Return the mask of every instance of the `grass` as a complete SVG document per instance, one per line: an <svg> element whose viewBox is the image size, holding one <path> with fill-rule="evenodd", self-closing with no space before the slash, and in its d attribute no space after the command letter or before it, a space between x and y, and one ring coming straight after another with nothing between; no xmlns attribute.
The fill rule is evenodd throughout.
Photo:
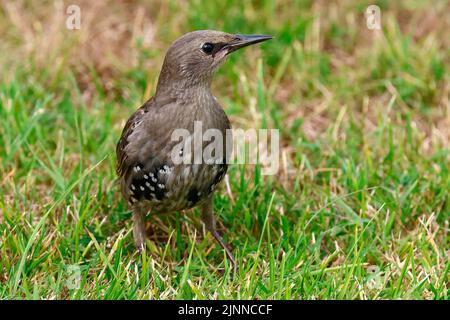
<svg viewBox="0 0 450 320"><path fill-rule="evenodd" d="M419 1L377 2L382 11L382 31L369 31L365 26L363 11L370 2L337 1L332 3L268 0L260 2L184 2L136 1L126 5L114 2L93 6L81 0L82 30L72 31L65 29L65 3L1 2L0 7L0 70L0 299L438 299L449 299L450 135L449 75L448 2L439 0L431 7ZM236 54L218 71L213 90L236 128L279 128L282 146L280 172L274 176L263 176L258 166L231 165L226 181L214 198L220 231L233 247L241 272L233 279L223 251L203 228L196 210L169 216L152 216L148 221L147 255L137 256L133 246L130 215L120 195L115 176L115 143L128 116L153 93L163 55L170 42L188 30L207 28L243 33L264 33L276 35L274 40ZM80 288L70 289L72 265L80 267Z"/></svg>

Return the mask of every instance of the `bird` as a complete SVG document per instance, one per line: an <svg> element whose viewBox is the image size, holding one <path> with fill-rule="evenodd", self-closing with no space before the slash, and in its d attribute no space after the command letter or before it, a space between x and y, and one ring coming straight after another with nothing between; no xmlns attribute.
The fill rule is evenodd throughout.
<svg viewBox="0 0 450 320"><path fill-rule="evenodd" d="M235 271L237 267L233 253L217 230L213 207L213 196L219 183L223 180L228 168L229 154L225 152L226 146L232 143L232 139L227 139L227 131L231 129L231 124L223 109L211 91L211 84L214 73L230 54L241 48L274 38L268 35L243 35L211 30L197 30L185 34L173 42L167 51L162 66L154 95L132 114L126 123L116 147L117 169L122 194L132 212L133 222L133 237L137 250L141 254L146 241L145 217L149 214L168 214L198 207L205 227L214 237L224 250ZM196 123L201 123L203 133L209 129L213 129L222 134L222 148L212 161L192 161L193 154L198 150L205 151L207 144L203 141L195 147L195 136L194 132ZM180 140L173 139L173 133L179 130L188 134L180 148ZM174 151L183 161L174 160Z"/></svg>

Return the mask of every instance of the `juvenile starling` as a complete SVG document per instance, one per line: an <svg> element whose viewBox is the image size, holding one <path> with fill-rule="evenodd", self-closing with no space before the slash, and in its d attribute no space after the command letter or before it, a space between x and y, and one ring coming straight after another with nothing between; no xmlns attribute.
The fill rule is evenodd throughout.
<svg viewBox="0 0 450 320"><path fill-rule="evenodd" d="M226 130L230 128L230 123L225 113L210 90L213 73L232 51L273 38L265 35L235 35L222 32L205 30L187 33L173 43L166 54L159 78L155 95L142 106L128 119L116 148L117 160L117 172L120 177L122 193L133 212L134 227L133 231L136 247L140 253L145 244L145 216L148 212L157 213L169 213L196 207L200 208L202 221L225 251L234 268L236 267L233 254L216 229L213 207L213 194L217 185L223 178L227 170L225 151L221 152L220 161L198 163L193 161L180 163L173 160L173 150L179 144L179 140L173 141L172 135L175 129L183 129L190 134L191 142L194 138L194 122L200 121L203 132L209 129L215 129L223 134L223 151L230 142L226 138ZM177 153L185 159L191 158L196 149L194 148L179 149ZM202 142L199 147L204 150L208 143ZM187 156L187 149L191 150Z"/></svg>

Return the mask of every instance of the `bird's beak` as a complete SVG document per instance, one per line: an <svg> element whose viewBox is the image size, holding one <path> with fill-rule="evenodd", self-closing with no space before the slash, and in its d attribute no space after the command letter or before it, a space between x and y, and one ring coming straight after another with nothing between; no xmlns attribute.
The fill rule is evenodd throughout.
<svg viewBox="0 0 450 320"><path fill-rule="evenodd" d="M267 35L242 35L238 34L235 39L228 44L226 46L227 52L228 50L227 54L237 50L244 47L258 43L268 40L272 39L274 37Z"/></svg>

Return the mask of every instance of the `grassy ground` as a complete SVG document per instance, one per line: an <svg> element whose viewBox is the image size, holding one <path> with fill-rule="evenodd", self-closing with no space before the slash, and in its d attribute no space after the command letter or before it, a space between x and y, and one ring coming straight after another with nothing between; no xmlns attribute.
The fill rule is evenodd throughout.
<svg viewBox="0 0 450 320"><path fill-rule="evenodd" d="M0 299L177 299L269 298L276 299L449 299L450 133L449 37L450 11L448 1L435 1L432 5L422 1L377 1L382 11L382 31L368 31L364 17L368 1L271 1L229 1L218 2L112 1L94 5L87 1L59 2L0 1L0 273ZM236 128L280 128L282 145L280 170L277 176L262 176L258 167L231 165L227 179L216 196L215 204L220 230L233 247L242 272L233 279L220 273L230 271L221 249L204 229L195 210L171 216L152 216L148 222L148 256L140 257L134 252L129 215L115 182L115 143L128 116L153 93L164 52L172 41L187 31L206 28L238 33L264 33L276 35L274 40L235 54L217 74L214 91ZM65 29L65 7L73 2L81 6L81 30ZM72 265L81 267L80 289L70 289Z"/></svg>

